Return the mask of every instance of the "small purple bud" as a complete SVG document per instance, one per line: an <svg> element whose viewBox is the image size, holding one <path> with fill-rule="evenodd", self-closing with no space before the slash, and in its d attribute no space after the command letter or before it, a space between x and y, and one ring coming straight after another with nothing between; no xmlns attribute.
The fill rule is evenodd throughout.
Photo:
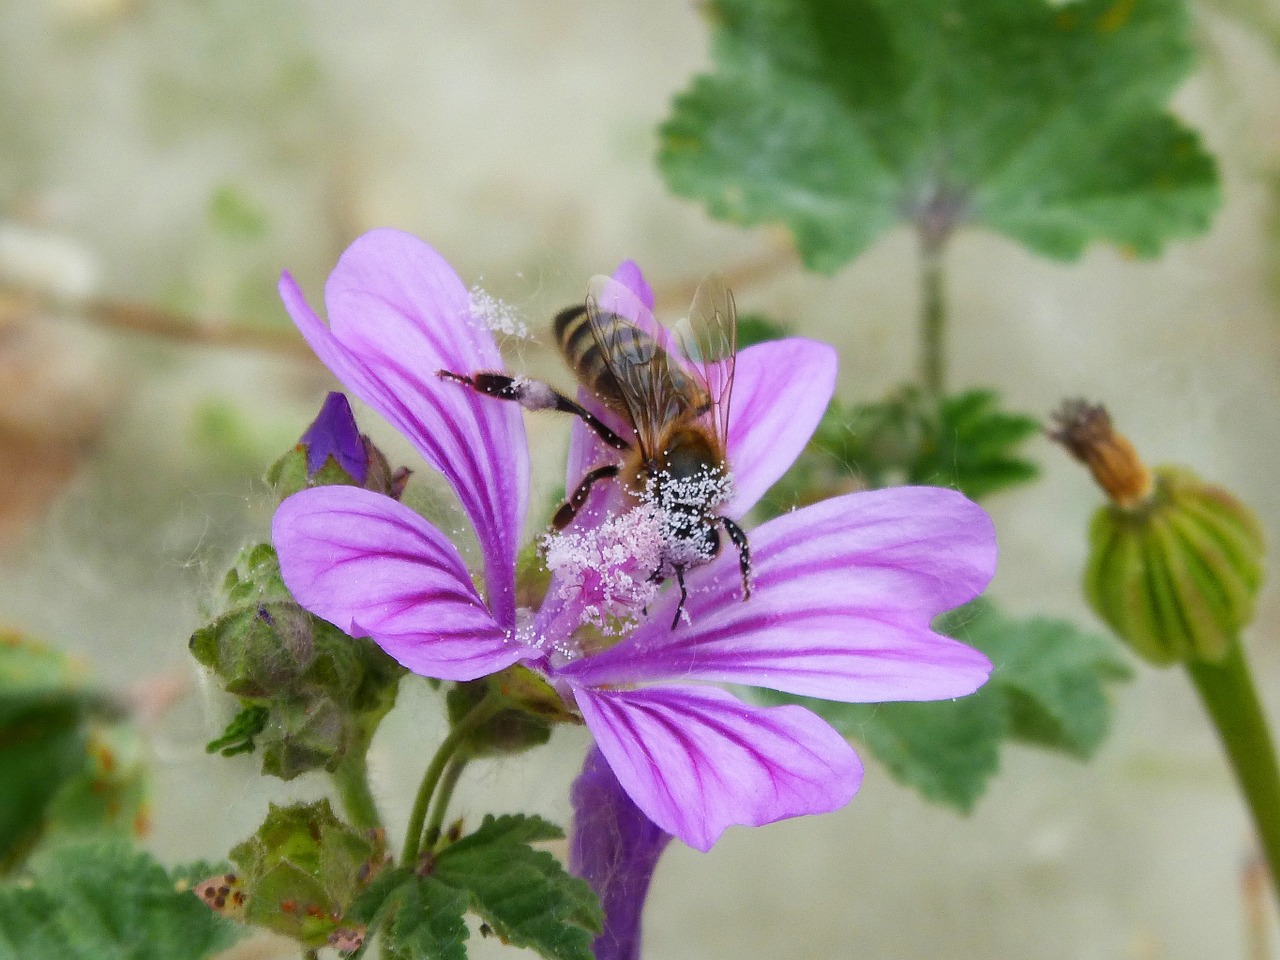
<svg viewBox="0 0 1280 960"><path fill-rule="evenodd" d="M307 450L308 478L314 478L331 455L337 464L361 485L365 482L368 468L368 456L346 396L339 392L329 392L319 414L301 438L300 442Z"/></svg>
<svg viewBox="0 0 1280 960"><path fill-rule="evenodd" d="M647 309L652 310L655 302L654 293L634 260L622 261L613 275L613 279L627 288L640 300Z"/></svg>
<svg viewBox="0 0 1280 960"><path fill-rule="evenodd" d="M598 747L590 747L582 771L570 790L574 814L570 843L570 870L588 883L601 899L605 927L592 946L596 960L638 960L640 953L642 911L652 876L660 857L672 837L647 818L624 791Z"/></svg>

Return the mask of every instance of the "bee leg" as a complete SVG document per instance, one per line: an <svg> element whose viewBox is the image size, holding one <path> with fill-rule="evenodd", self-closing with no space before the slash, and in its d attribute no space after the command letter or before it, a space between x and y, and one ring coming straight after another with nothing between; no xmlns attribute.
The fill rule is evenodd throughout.
<svg viewBox="0 0 1280 960"><path fill-rule="evenodd" d="M485 395L500 399L511 400L532 411L553 410L572 414L582 419L604 443L614 449L622 451L630 449L630 444L585 408L543 382L526 378L514 378L508 375L486 372L464 375L441 369L436 373L441 379L448 380L468 386Z"/></svg>
<svg viewBox="0 0 1280 960"><path fill-rule="evenodd" d="M672 630L676 629L680 622L688 596L687 588L685 583L683 566L675 566L675 575L680 592L680 600L677 606L671 627Z"/></svg>
<svg viewBox="0 0 1280 960"><path fill-rule="evenodd" d="M730 539L738 551L743 590L743 601L751 596L751 568L749 544L746 533L733 521L727 517L722 516L718 518L724 527Z"/></svg>
<svg viewBox="0 0 1280 960"><path fill-rule="evenodd" d="M551 523L555 530L562 530L570 524L586 501L594 484L600 480L617 476L621 467L616 464L608 464L594 469L587 473L573 493L557 510Z"/></svg>

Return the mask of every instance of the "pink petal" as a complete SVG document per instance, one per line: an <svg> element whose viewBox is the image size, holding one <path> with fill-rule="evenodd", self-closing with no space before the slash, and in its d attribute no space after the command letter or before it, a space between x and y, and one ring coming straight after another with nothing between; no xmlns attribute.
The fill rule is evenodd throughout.
<svg viewBox="0 0 1280 960"><path fill-rule="evenodd" d="M688 622L670 630L677 594L669 588L651 608L649 620L619 645L561 668L561 673L575 684L599 686L678 678L747 684L839 701L864 702L943 699L969 694L987 680L991 665L982 653L928 629L935 615L969 601L984 588L995 571L996 549L993 527L985 511L953 490L927 487L905 487L840 496L777 518L749 534L755 576L752 596L744 602L735 550L726 545L719 559L689 576Z"/></svg>
<svg viewBox="0 0 1280 960"><path fill-rule="evenodd" d="M647 310L652 311L655 302L654 293L639 267L633 260L626 260L619 265L612 277L614 281L621 284L631 291Z"/></svg>
<svg viewBox="0 0 1280 960"><path fill-rule="evenodd" d="M369 636L409 670L422 675L449 680L468 680L493 673L520 660L538 656L540 652L513 642L483 604L453 543L419 515L388 497L351 486L325 486L305 490L284 500L273 519L273 540L280 559L283 580L300 605L354 636Z"/></svg>
<svg viewBox="0 0 1280 960"><path fill-rule="evenodd" d="M798 815L829 812L846 805L860 785L862 767L854 751L830 726L806 709L794 706L763 708L748 706L726 692L713 688L657 687L630 691L574 690L583 717L623 788L644 814L662 829L705 853L730 825L757 826Z"/></svg>
<svg viewBox="0 0 1280 960"><path fill-rule="evenodd" d="M527 498L528 452L519 408L437 378L440 368L460 373L502 369L502 361L490 331L471 313L469 293L450 266L433 248L407 233L382 228L359 237L343 254L325 286L330 326L319 319L290 275L283 275L279 290L289 313L318 356L354 394L375 409L412 442L426 460L448 478L475 527L484 556L489 599L500 624L514 625L514 568Z"/></svg>
<svg viewBox="0 0 1280 960"><path fill-rule="evenodd" d="M741 351L737 358L728 429L728 459L734 478L735 496L724 512L733 519L743 517L766 491L789 469L809 441L834 393L837 361L836 352L829 344L798 338L756 344Z"/></svg>

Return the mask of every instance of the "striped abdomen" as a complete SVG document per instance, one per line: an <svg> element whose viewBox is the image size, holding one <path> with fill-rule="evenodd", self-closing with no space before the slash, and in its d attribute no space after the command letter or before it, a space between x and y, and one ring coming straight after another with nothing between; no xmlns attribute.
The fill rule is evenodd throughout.
<svg viewBox="0 0 1280 960"><path fill-rule="evenodd" d="M554 333L564 358L580 384L611 409L624 416L629 416L629 410L621 388L611 368L629 370L639 365L651 366L657 361L666 368L664 352L653 338L616 314L590 314L584 305L577 305L562 310L554 319ZM602 348L602 344L609 353L607 358Z"/></svg>

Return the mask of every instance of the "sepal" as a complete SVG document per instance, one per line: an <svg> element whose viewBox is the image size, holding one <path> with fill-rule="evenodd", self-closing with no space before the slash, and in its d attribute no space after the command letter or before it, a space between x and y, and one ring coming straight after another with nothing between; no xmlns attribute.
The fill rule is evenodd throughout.
<svg viewBox="0 0 1280 960"><path fill-rule="evenodd" d="M344 918L351 905L387 863L384 833L378 830L359 831L337 818L326 799L313 803L271 808L258 832L231 850L230 857L238 870L213 876L196 885L196 893L216 912L292 938L311 948L330 945L347 950L354 949L363 939L363 927Z"/></svg>
<svg viewBox="0 0 1280 960"><path fill-rule="evenodd" d="M1252 511L1225 489L1204 482L1187 470L1166 466L1155 470L1154 488L1149 500L1136 509L1110 502L1096 513L1090 529L1090 552L1085 574L1085 592L1092 607L1138 654L1153 663L1162 665L1193 660L1220 662L1253 616L1255 600L1263 578L1264 543L1261 528Z"/></svg>
<svg viewBox="0 0 1280 960"><path fill-rule="evenodd" d="M280 578L277 556L271 545L261 544L246 549L224 579L218 604L219 614L190 638L192 656L218 676L227 691L240 698L242 709L223 736L214 741L217 749L244 752L256 745L262 752L263 772L288 780L311 769L335 770L351 750L364 750L378 722L394 704L398 683L405 670L368 638L353 639L333 625L304 611L291 597ZM245 726L248 708L258 708L251 730Z"/></svg>

